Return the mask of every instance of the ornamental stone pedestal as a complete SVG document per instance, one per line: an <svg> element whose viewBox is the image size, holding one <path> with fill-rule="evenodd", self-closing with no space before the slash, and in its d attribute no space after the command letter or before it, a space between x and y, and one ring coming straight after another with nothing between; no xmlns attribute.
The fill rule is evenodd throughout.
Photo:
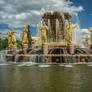
<svg viewBox="0 0 92 92"><path fill-rule="evenodd" d="M23 44L22 47L22 54L27 54L28 44ZM22 58L22 62L29 62L29 57L25 56L22 56L23 60Z"/></svg>
<svg viewBox="0 0 92 92"><path fill-rule="evenodd" d="M8 47L8 54L10 54L15 55L17 50L17 46L10 46L12 47Z"/></svg>
<svg viewBox="0 0 92 92"><path fill-rule="evenodd" d="M42 50L43 54L46 54L44 55L48 54L48 44L42 44ZM42 57L42 62L44 63L48 63L49 61L47 57Z"/></svg>
<svg viewBox="0 0 92 92"><path fill-rule="evenodd" d="M22 47L23 54L27 54L28 44L23 44Z"/></svg>
<svg viewBox="0 0 92 92"><path fill-rule="evenodd" d="M42 44L42 50L43 54L48 54L48 44Z"/></svg>
<svg viewBox="0 0 92 92"><path fill-rule="evenodd" d="M74 54L75 52L75 46L73 44L69 44L68 47L69 48L69 52L70 54Z"/></svg>

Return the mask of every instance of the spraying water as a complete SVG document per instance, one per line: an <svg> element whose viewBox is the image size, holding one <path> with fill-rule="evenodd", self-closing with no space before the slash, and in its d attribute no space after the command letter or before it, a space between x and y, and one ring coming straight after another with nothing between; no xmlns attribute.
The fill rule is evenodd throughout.
<svg viewBox="0 0 92 92"><path fill-rule="evenodd" d="M3 55L7 54L8 50L4 50L0 51L0 62L5 62L5 56Z"/></svg>
<svg viewBox="0 0 92 92"><path fill-rule="evenodd" d="M81 34L80 23L78 15L77 14L73 16L74 21L73 19L74 22L75 20L75 23L79 25L77 28L73 29L73 42L79 44L81 44L81 38L82 40Z"/></svg>

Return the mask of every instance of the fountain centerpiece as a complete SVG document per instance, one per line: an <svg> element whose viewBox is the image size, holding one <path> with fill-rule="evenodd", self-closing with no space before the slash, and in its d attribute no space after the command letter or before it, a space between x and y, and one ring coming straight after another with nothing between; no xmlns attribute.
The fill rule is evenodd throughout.
<svg viewBox="0 0 92 92"><path fill-rule="evenodd" d="M54 42L58 41L58 42L65 39L66 37L67 32L66 25L67 27L66 22L68 22L72 16L68 13L64 13L58 12L57 11L52 13L51 12L47 12L42 15L42 18L45 23L49 26L49 31L47 31L47 34L48 42Z"/></svg>
<svg viewBox="0 0 92 92"><path fill-rule="evenodd" d="M68 13L60 12L54 11L56 12L47 12L45 13L41 16L42 20L42 25L38 25L39 32L40 30L41 32L41 37L42 43L40 42L38 42L40 37L32 37L30 34L30 30L29 32L30 27L28 25L28 28L24 25L22 40L22 51L19 51L14 57L18 56L18 60L16 61L20 62L34 60L36 62L41 63L39 62L44 63L52 62L59 63L70 63L84 61L90 62L88 61L92 59L92 58L90 58L88 54L92 52L89 48L84 49L79 46L81 45L73 43L72 39L72 33L73 29L77 27L79 25L72 25L72 22L70 20L72 16ZM8 35L8 48L10 49L16 47L16 37L14 33L14 32L13 28L12 31L7 33ZM89 30L91 33L91 46L92 44L92 28L89 28ZM87 45L89 45L88 40L90 39L86 38ZM33 44L31 41L32 39L34 43ZM31 42L32 44L32 46L31 47ZM13 54L11 53L10 53L11 55ZM42 44L39 44L40 43Z"/></svg>

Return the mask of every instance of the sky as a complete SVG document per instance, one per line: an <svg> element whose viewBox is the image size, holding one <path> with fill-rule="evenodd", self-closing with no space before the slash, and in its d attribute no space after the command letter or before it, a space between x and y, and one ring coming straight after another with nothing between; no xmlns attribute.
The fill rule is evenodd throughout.
<svg viewBox="0 0 92 92"><path fill-rule="evenodd" d="M92 0L69 0L74 3L72 4L77 7L80 6L84 7L83 8L83 10L82 11L78 13L79 21L80 19L80 24L81 28L88 28L92 26Z"/></svg>
<svg viewBox="0 0 92 92"><path fill-rule="evenodd" d="M81 31L85 32L86 33L87 33L87 29L92 26L92 7L91 3L92 5L92 0L0 0L0 33L2 33L4 38L5 36L6 38L6 32L10 30L12 26L13 26L18 37L19 38L21 38L21 35L19 35L22 31L23 30L23 26L24 24L26 25L30 24L31 26L31 30L34 36L37 31L37 27L36 30L34 30L38 23L39 24L41 20L41 17L40 17L44 12L48 11L52 11L69 12L73 16L71 20L73 23L74 24L78 23L80 26Z"/></svg>

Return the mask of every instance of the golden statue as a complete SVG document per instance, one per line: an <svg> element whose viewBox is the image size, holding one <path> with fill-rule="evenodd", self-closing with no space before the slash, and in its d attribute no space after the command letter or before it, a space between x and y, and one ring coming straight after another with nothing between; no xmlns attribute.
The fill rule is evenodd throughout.
<svg viewBox="0 0 92 92"><path fill-rule="evenodd" d="M90 47L90 42L89 44L90 37L89 39L88 35L86 35L86 46L89 47Z"/></svg>
<svg viewBox="0 0 92 92"><path fill-rule="evenodd" d="M8 47L16 46L16 35L13 33L15 32L13 27L12 26L12 31L11 32L7 32L8 38Z"/></svg>
<svg viewBox="0 0 92 92"><path fill-rule="evenodd" d="M12 45L12 36L10 30L8 33L7 31L8 39L8 47L11 47Z"/></svg>
<svg viewBox="0 0 92 92"><path fill-rule="evenodd" d="M13 33L15 32L13 26L12 28L11 34L12 36L12 43L14 47L15 45L15 48L17 44L16 41L16 34Z"/></svg>
<svg viewBox="0 0 92 92"><path fill-rule="evenodd" d="M38 42L39 38L37 37L32 37L32 39L34 43L33 45L36 46L38 46Z"/></svg>
<svg viewBox="0 0 92 92"><path fill-rule="evenodd" d="M66 38L69 43L72 43L72 29L76 28L78 25L72 26L72 22L69 22L69 24L67 28L68 30L68 34L67 38Z"/></svg>
<svg viewBox="0 0 92 92"><path fill-rule="evenodd" d="M22 39L22 44L28 44L28 35L27 37L28 33L28 30L24 24L23 36Z"/></svg>
<svg viewBox="0 0 92 92"><path fill-rule="evenodd" d="M90 38L91 40L91 46L92 44L92 27L91 27L87 30L90 32L91 32Z"/></svg>
<svg viewBox="0 0 92 92"><path fill-rule="evenodd" d="M48 29L48 27L45 22L43 22L41 27L39 24L38 29L41 30L41 34L42 44L46 44L47 42L47 37L46 32Z"/></svg>

